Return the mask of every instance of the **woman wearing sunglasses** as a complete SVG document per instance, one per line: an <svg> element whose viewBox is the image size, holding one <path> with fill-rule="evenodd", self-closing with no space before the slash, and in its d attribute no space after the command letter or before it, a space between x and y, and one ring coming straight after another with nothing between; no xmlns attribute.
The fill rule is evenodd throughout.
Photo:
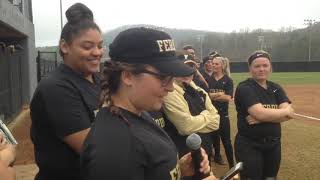
<svg viewBox="0 0 320 180"><path fill-rule="evenodd" d="M173 77L189 75L193 73L193 69L185 65L176 57L174 44L172 39L167 33L153 29L143 28L133 28L122 32L116 37L110 46L110 54L111 61L105 63L103 73L102 82L102 92L101 101L104 107L98 112L96 120L85 142L82 158L83 175L84 179L110 179L125 180L129 179L134 180L163 180L180 179L181 176L187 176L192 175L194 171L192 166L190 153L183 157L179 161L177 151L175 145L166 133L150 118L144 115L144 111L155 111L160 110L164 98L169 92L173 90ZM201 163L200 171L204 173L210 173L210 168L206 153L202 152L203 160ZM206 179L215 179L215 176L210 176Z"/></svg>

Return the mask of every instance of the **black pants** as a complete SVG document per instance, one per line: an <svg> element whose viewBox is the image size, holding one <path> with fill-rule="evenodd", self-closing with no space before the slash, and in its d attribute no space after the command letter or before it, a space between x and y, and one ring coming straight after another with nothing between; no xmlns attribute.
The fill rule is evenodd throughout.
<svg viewBox="0 0 320 180"><path fill-rule="evenodd" d="M230 121L228 116L220 115L220 119L219 130L213 132L212 136L213 140L213 145L215 153L214 155L215 159L220 158L221 158L220 149L220 137L225 149L226 156L228 161L229 167L230 168L234 166L233 149L230 136Z"/></svg>
<svg viewBox="0 0 320 180"><path fill-rule="evenodd" d="M235 141L235 154L237 162L243 162L244 169L240 173L241 180L262 180L276 178L280 166L281 156L281 143L280 138L265 138L258 140L252 140L246 137L237 134Z"/></svg>
<svg viewBox="0 0 320 180"><path fill-rule="evenodd" d="M211 165L211 161L210 160L212 156L211 150L212 148L211 149L212 145L212 142L211 133L198 133L200 136L202 140L202 145L201 145L202 147L206 152L207 153L210 165Z"/></svg>

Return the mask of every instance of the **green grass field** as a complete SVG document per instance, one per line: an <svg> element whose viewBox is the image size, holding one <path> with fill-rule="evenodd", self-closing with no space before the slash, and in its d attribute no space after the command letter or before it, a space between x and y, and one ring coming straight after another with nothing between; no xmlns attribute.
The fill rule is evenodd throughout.
<svg viewBox="0 0 320 180"><path fill-rule="evenodd" d="M278 176L278 180L315 180L320 179L320 170L319 166L320 162L320 140L319 136L320 130L320 123L313 123L295 120L282 123L282 158L280 170ZM305 85L306 87L311 84L313 85L317 84L320 85L320 72L316 72L312 73L272 73L271 80L282 85ZM236 113L234 104L230 102L230 107L231 135L233 143L234 141L234 137L237 131L236 124ZM232 76L235 86L241 81L248 77L248 73L233 73ZM216 172L217 177L224 174L220 171Z"/></svg>
<svg viewBox="0 0 320 180"><path fill-rule="evenodd" d="M287 85L312 84L320 84L320 72L287 72L283 73L272 73L270 77L270 80L278 83L282 85ZM249 77L249 73L232 73L231 76L234 81L234 85L236 85L240 82L244 80Z"/></svg>

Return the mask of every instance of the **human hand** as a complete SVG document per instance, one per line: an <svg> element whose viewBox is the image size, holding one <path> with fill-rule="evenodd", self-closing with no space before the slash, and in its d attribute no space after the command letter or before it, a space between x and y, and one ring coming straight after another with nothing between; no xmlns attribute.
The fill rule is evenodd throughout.
<svg viewBox="0 0 320 180"><path fill-rule="evenodd" d="M4 163L0 160L0 174L1 180L15 180L16 178L14 169L11 167L9 167Z"/></svg>
<svg viewBox="0 0 320 180"><path fill-rule="evenodd" d="M194 175L195 171L193 165L191 154L192 153L187 153L189 154L184 155L179 161L181 173L182 176L190 176ZM210 169L208 157L205 151L201 148L202 161L200 164L200 172L204 174L209 174L211 171L211 167Z"/></svg>
<svg viewBox="0 0 320 180"><path fill-rule="evenodd" d="M225 95L225 92L218 92L219 96Z"/></svg>
<svg viewBox="0 0 320 180"><path fill-rule="evenodd" d="M215 100L216 99L220 96L222 96L218 93L209 93L209 96L211 100Z"/></svg>
<svg viewBox="0 0 320 180"><path fill-rule="evenodd" d="M230 179L232 180L239 180L240 178L239 174L237 174L232 178Z"/></svg>
<svg viewBox="0 0 320 180"><path fill-rule="evenodd" d="M207 177L202 180L220 180L213 175L211 175Z"/></svg>
<svg viewBox="0 0 320 180"><path fill-rule="evenodd" d="M249 114L246 118L246 119L249 124L249 125L253 125L261 123L261 122L257 120L250 115Z"/></svg>
<svg viewBox="0 0 320 180"><path fill-rule="evenodd" d="M1 132L0 135L0 151L6 148L7 148L7 146L8 142L6 141L5 137Z"/></svg>
<svg viewBox="0 0 320 180"><path fill-rule="evenodd" d="M287 114L288 112L287 117L288 119L292 119L294 116L294 109L293 109L291 104L289 104L286 108L285 106L285 110L287 110Z"/></svg>
<svg viewBox="0 0 320 180"><path fill-rule="evenodd" d="M14 162L16 154L15 147L16 146L9 143L8 142L2 133L0 133L0 163L2 163L8 166Z"/></svg>

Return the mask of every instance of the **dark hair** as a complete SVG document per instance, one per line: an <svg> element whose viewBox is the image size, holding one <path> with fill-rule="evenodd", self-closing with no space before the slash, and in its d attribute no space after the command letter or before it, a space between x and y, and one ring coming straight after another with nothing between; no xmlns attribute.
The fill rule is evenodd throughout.
<svg viewBox="0 0 320 180"><path fill-rule="evenodd" d="M111 61L105 61L102 72L101 77L101 87L100 102L99 106L101 107L103 105L112 106L113 104L112 99L111 101L111 96L117 92L120 86L121 79L121 74L123 70L129 71L135 74L140 74L138 73L142 71L141 70L145 69L147 65L143 64L131 64L115 61L109 60Z"/></svg>
<svg viewBox="0 0 320 180"><path fill-rule="evenodd" d="M95 29L101 32L100 28L98 26L94 21L93 18L93 14L91 10L88 7L81 3L77 3L72 5L72 6L68 8L65 14L66 16L68 21L64 26L61 33L60 40L64 40L69 44L73 41L74 37L76 37L81 32L85 30L91 29ZM60 48L59 52L62 57L63 53Z"/></svg>
<svg viewBox="0 0 320 180"><path fill-rule="evenodd" d="M213 60L209 58L211 57L210 56L206 56L204 57L203 58L202 63L204 64L209 60Z"/></svg>
<svg viewBox="0 0 320 180"><path fill-rule="evenodd" d="M261 50L257 50L259 51L255 51L252 55L249 56L248 61L249 67L255 59L260 57L264 57L267 58L271 63L271 58L268 52Z"/></svg>
<svg viewBox="0 0 320 180"><path fill-rule="evenodd" d="M183 50L193 49L194 50L193 46L189 45L185 45L183 48Z"/></svg>

